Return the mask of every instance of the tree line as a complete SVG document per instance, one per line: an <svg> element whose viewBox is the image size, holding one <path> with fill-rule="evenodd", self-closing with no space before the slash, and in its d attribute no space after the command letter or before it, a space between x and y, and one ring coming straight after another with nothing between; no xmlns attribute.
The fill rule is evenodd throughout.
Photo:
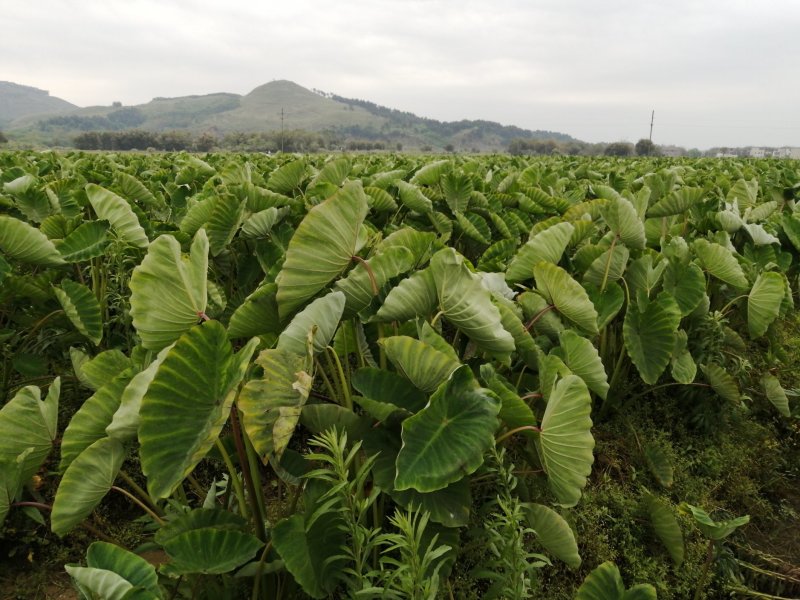
<svg viewBox="0 0 800 600"><path fill-rule="evenodd" d="M236 132L219 137L209 132L194 135L185 131L155 132L133 129L120 131L90 131L79 134L73 139L74 147L83 150L127 151L132 150L189 151L206 152L213 150L224 150L242 152L290 152L309 153L333 150L366 151L377 151L403 148L400 144L390 144L384 141L356 138L344 138L331 132L318 133L302 130L274 131L254 133Z"/></svg>

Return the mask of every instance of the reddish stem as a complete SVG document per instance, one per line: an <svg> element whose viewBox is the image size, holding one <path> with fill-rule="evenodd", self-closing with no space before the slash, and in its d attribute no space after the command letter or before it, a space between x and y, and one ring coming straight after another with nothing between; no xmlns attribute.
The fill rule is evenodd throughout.
<svg viewBox="0 0 800 600"><path fill-rule="evenodd" d="M546 313L556 307L554 305L549 305L537 313L525 326L525 332L529 331L538 320Z"/></svg>

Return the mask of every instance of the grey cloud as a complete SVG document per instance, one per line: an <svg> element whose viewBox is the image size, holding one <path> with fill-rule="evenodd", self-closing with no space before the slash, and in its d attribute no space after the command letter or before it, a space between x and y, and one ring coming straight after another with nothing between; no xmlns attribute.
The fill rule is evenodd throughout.
<svg viewBox="0 0 800 600"><path fill-rule="evenodd" d="M337 2L326 0L299 0L277 3L202 0L106 2L43 0L25 5L15 0L0 0L5 25L0 47L3 62L0 78L49 89L53 94L82 105L145 102L155 97L228 91L243 93L276 77L440 119L484 118L529 128L562 131L589 141L635 140L647 134L650 110L656 108L656 141L692 146L800 144L800 125L795 113L800 94L796 62L800 52L800 4L792 0L730 1L553 0L525 1L386 0Z"/></svg>

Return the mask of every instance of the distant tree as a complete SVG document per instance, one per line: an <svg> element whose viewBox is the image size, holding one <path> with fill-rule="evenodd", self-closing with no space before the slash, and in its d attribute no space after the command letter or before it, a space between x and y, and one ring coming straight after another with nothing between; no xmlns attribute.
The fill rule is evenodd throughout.
<svg viewBox="0 0 800 600"><path fill-rule="evenodd" d="M118 101L114 101L111 106L115 108L118 108L122 107L122 102Z"/></svg>
<svg viewBox="0 0 800 600"><path fill-rule="evenodd" d="M642 138L636 143L635 148L636 155L641 156L653 156L657 153L655 144L651 140L646 138Z"/></svg>
<svg viewBox="0 0 800 600"><path fill-rule="evenodd" d="M136 108L129 107L114 111L107 115L107 119L115 129L132 128L142 124L146 119L145 115L140 110Z"/></svg>
<svg viewBox="0 0 800 600"><path fill-rule="evenodd" d="M187 132L176 130L161 133L158 138L158 143L155 147L168 151L178 151L190 149L192 143L191 135Z"/></svg>
<svg viewBox="0 0 800 600"><path fill-rule="evenodd" d="M2 131L0 131L0 144L4 144L8 142L8 140L6 136L4 135Z"/></svg>
<svg viewBox="0 0 800 600"><path fill-rule="evenodd" d="M533 139L515 138L508 144L508 152L513 155L524 155L528 154L539 155L544 155L557 154L561 152L558 142L552 139Z"/></svg>
<svg viewBox="0 0 800 600"><path fill-rule="evenodd" d="M205 132L196 138L194 142L194 149L199 152L210 152L217 143L216 137L209 133Z"/></svg>
<svg viewBox="0 0 800 600"><path fill-rule="evenodd" d="M423 152L430 152L432 151L432 147L429 145L425 145L420 148L420 150Z"/></svg>
<svg viewBox="0 0 800 600"><path fill-rule="evenodd" d="M454 152L454 148L453 144L448 144L444 146L444 150L448 152Z"/></svg>
<svg viewBox="0 0 800 600"><path fill-rule="evenodd" d="M396 149L398 152L403 150L403 144L401 143L397 143L396 145Z"/></svg>
<svg viewBox="0 0 800 600"><path fill-rule="evenodd" d="M633 155L634 148L633 144L626 142L615 142L608 145L605 149L604 154L607 156L625 157Z"/></svg>

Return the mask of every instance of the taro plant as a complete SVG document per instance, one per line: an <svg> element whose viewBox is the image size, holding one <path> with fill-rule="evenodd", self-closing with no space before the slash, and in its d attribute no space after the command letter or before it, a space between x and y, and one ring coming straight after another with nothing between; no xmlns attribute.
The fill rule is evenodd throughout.
<svg viewBox="0 0 800 600"><path fill-rule="evenodd" d="M592 424L633 403L647 402L655 389L673 387L700 399L716 425L729 411L742 411L753 376L738 355L746 339L770 344L769 332L792 308L800 234L793 195L797 175L783 169L763 176L752 166L635 162L620 170L617 163L456 157L433 161L407 156L138 156L134 155L4 155L0 164L0 284L4 406L0 413L5 512L38 504L58 536L86 524L109 491L126 497L157 531L152 539L171 559L157 573L167 587L185 595L205 577L227 587L249 585L253 595L288 595L299 589L318 598L345 588L349 594L433 594L408 583L420 573L446 573L440 548L454 549L474 507L472 482L496 448L510 447L529 467L542 504L528 505L514 497L507 467L494 464L508 492L491 500L511 532L521 557L537 542L552 555L577 567L574 535L557 511L578 504L594 465ZM46 461L55 440L60 440L52 498L33 494L29 481ZM782 415L792 414L777 374L756 374L765 394ZM302 451L317 434L315 459L329 465L308 478ZM202 506L211 482L226 479L226 490ZM388 543L399 565L375 558ZM185 550L200 540L210 548L203 557ZM52 381L45 402L35 385ZM348 569L345 579L330 578L333 567ZM98 557L89 568L110 569Z"/></svg>
<svg viewBox="0 0 800 600"><path fill-rule="evenodd" d="M681 510L691 515L697 527L708 540L706 556L703 566L700 580L698 581L694 598L696 600L702 597L708 582L709 571L714 559L715 553L720 550L720 542L729 536L740 527L747 524L751 518L747 515L723 521L714 521L704 509L685 503L681 505Z"/></svg>

